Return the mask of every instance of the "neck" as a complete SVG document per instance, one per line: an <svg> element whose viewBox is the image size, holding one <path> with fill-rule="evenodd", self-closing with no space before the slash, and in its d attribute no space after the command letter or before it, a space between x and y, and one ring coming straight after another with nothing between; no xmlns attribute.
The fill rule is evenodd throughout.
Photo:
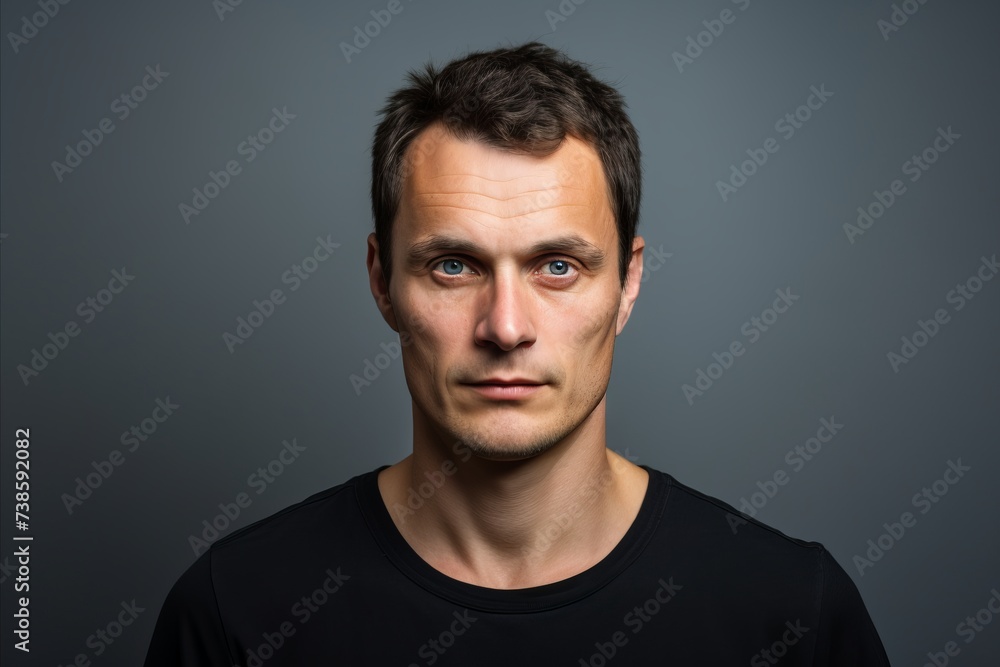
<svg viewBox="0 0 1000 667"><path fill-rule="evenodd" d="M431 566L454 579L492 588L523 588L558 581L588 569L610 553L634 521L645 494L648 473L605 447L604 401L571 435L540 455L518 461L498 461L479 458L462 445L444 444L415 418L413 454L380 474L378 482L382 497L404 539Z"/></svg>

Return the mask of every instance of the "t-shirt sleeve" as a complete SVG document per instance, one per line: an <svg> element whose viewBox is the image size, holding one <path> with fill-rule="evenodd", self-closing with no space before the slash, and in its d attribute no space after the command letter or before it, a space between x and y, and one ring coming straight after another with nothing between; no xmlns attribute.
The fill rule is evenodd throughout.
<svg viewBox="0 0 1000 667"><path fill-rule="evenodd" d="M231 667L238 662L232 659L227 644L212 580L211 569L211 549L195 561L171 588L160 611L143 667Z"/></svg>
<svg viewBox="0 0 1000 667"><path fill-rule="evenodd" d="M822 580L820 607L820 617L814 663L818 667L889 667L889 662L879 636L855 584L827 550L823 549L820 561Z"/></svg>

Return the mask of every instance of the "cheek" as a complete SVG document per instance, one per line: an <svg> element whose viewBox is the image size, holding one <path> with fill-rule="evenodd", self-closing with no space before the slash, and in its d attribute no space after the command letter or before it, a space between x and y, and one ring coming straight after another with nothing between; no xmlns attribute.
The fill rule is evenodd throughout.
<svg viewBox="0 0 1000 667"><path fill-rule="evenodd" d="M409 302L397 314L403 351L404 367L409 379L418 379L422 376L433 375L440 364L447 364L449 350L454 350L459 345L463 329L456 310L443 301L434 301L426 303Z"/></svg>
<svg viewBox="0 0 1000 667"><path fill-rule="evenodd" d="M404 292L393 297L394 309L399 328L401 339L404 335L415 344L422 345L427 341L433 339L440 324L446 317L448 310L447 306L439 300L420 298L415 295Z"/></svg>
<svg viewBox="0 0 1000 667"><path fill-rule="evenodd" d="M617 318L617 303L606 301L594 308L578 309L562 320L564 326L571 327L571 335L567 338L570 342L574 351L583 353L587 352L594 353L605 345L609 336L613 338L614 328Z"/></svg>

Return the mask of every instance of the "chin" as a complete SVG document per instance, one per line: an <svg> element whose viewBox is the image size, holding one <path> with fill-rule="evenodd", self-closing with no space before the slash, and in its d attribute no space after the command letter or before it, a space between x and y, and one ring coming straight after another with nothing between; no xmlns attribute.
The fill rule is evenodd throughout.
<svg viewBox="0 0 1000 667"><path fill-rule="evenodd" d="M551 449L554 444L541 443L524 445L511 445L507 443L490 442L486 443L477 442L473 443L466 440L465 443L474 456L481 459L499 462L512 462L521 461L533 458Z"/></svg>
<svg viewBox="0 0 1000 667"><path fill-rule="evenodd" d="M560 429L529 423L511 424L509 419L504 419L484 427L467 425L449 430L455 439L460 440L478 458L495 461L519 461L535 457L548 451L554 447L573 431L573 427Z"/></svg>

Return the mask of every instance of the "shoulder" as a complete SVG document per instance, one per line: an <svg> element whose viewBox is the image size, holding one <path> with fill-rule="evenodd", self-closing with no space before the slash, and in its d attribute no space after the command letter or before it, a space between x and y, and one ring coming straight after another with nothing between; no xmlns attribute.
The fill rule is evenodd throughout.
<svg viewBox="0 0 1000 667"><path fill-rule="evenodd" d="M689 584L689 613L706 613L726 627L744 627L750 618L773 633L808 633L813 655L837 665L888 665L884 649L855 583L822 543L796 538L739 511L731 505L681 483L668 474L650 470L658 476L663 491L662 514L657 523L654 558L677 576L677 583Z"/></svg>
<svg viewBox="0 0 1000 667"><path fill-rule="evenodd" d="M742 544L763 546L809 557L813 557L825 548L821 543L792 537L773 527L742 512L726 502L688 486L667 473L652 470L651 474L659 474L666 488L667 504L664 520L686 519L685 524L702 536L708 538L739 538Z"/></svg>
<svg viewBox="0 0 1000 667"><path fill-rule="evenodd" d="M199 588L210 582L214 585L253 564L261 562L282 562L281 553L311 551L310 544L331 539L353 529L362 520L356 488L367 475L376 475L380 468L350 478L332 487L313 494L298 502L254 522L212 542L200 552L196 552L197 557L178 582L182 589L185 583L192 584L186 588Z"/></svg>
<svg viewBox="0 0 1000 667"><path fill-rule="evenodd" d="M285 621L282 606L273 602L287 598L287 588L310 590L325 583L331 591L347 578L329 558L351 544L351 532L361 530L356 487L365 474L376 474L375 470L352 478L338 485L317 493L214 542L188 567L171 588L160 612L145 665L199 665L236 664L232 657L238 653L230 633L246 628L275 628Z"/></svg>
<svg viewBox="0 0 1000 667"><path fill-rule="evenodd" d="M371 534L359 497L359 487L367 477L377 475L380 468L353 477L331 488L321 491L216 541L201 558L203 577L209 578L218 603L224 615L246 605L248 591L256 591L260 600L282 595L284 588L294 582L301 582L304 589L313 578L322 582L331 567L335 573L340 566L357 571L362 563L371 558L373 553Z"/></svg>
<svg viewBox="0 0 1000 667"><path fill-rule="evenodd" d="M291 590L308 592L319 586L333 587L350 577L342 574L358 572L374 553L370 532L358 495L358 487L367 476L376 475L379 468L351 478L331 488L321 491L216 541L198 560L185 578L190 586L212 590L221 617L241 625L254 617L263 618L274 613L275 601L285 599Z"/></svg>
<svg viewBox="0 0 1000 667"><path fill-rule="evenodd" d="M751 587L764 591L779 592L794 598L817 600L822 597L823 582L831 567L839 568L822 543L793 537L761 521L743 513L724 501L683 484L667 473L650 471L660 477L664 498L655 540L658 548L689 568L693 576L744 588Z"/></svg>
<svg viewBox="0 0 1000 667"><path fill-rule="evenodd" d="M838 616L844 614L853 615L865 610L858 591L852 579L822 543L789 536L776 528L741 512L728 503L681 483L667 473L650 471L659 475L664 488L663 514L657 526L658 547L670 555L695 580L707 584L728 586L754 600L772 599L785 601L787 610L812 608L815 614Z"/></svg>
<svg viewBox="0 0 1000 667"><path fill-rule="evenodd" d="M214 559L247 549L259 549L270 543L283 543L287 546L317 533L320 526L335 527L338 523L349 522L358 514L357 486L364 477L378 473L376 469L353 477L328 489L315 493L298 502L250 524L214 542L210 547Z"/></svg>

